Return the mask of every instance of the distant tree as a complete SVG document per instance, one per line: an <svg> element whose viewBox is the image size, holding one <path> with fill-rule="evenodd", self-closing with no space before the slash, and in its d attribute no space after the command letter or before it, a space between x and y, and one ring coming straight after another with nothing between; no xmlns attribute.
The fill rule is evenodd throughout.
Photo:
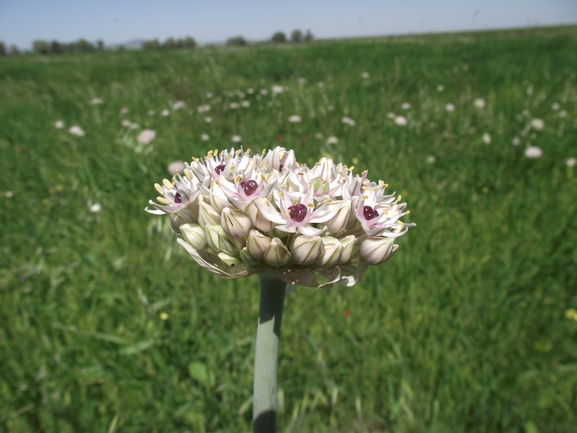
<svg viewBox="0 0 577 433"><path fill-rule="evenodd" d="M287 39L285 33L279 31L279 32L274 33L271 40L275 43L282 43L286 42Z"/></svg>
<svg viewBox="0 0 577 433"><path fill-rule="evenodd" d="M173 38L169 38L162 44L162 48L167 49L172 49L177 47L176 42Z"/></svg>
<svg viewBox="0 0 577 433"><path fill-rule="evenodd" d="M104 50L104 42L101 40L97 40L97 49L101 51Z"/></svg>
<svg viewBox="0 0 577 433"><path fill-rule="evenodd" d="M6 48L4 42L0 41L0 56L5 56L7 53Z"/></svg>
<svg viewBox="0 0 577 433"><path fill-rule="evenodd" d="M303 38L303 35L301 31L297 29L295 29L291 34L291 42L295 43L299 43L302 42Z"/></svg>
<svg viewBox="0 0 577 433"><path fill-rule="evenodd" d="M76 50L74 51L83 52L95 51L95 47L93 44L86 40L82 38L76 42Z"/></svg>
<svg viewBox="0 0 577 433"><path fill-rule="evenodd" d="M50 43L50 53L53 54L57 54L64 53L66 49L66 46L59 43L58 41L54 40Z"/></svg>
<svg viewBox="0 0 577 433"><path fill-rule="evenodd" d="M304 41L307 42L311 42L314 38L314 37L310 30L307 30L305 35L304 37Z"/></svg>
<svg viewBox="0 0 577 433"><path fill-rule="evenodd" d="M20 56L21 52L20 51L16 45L12 44L10 48L10 55L13 56Z"/></svg>
<svg viewBox="0 0 577 433"><path fill-rule="evenodd" d="M143 44L143 48L146 49L157 49L161 48L161 45L158 39L152 39L154 40L149 40L144 42Z"/></svg>
<svg viewBox="0 0 577 433"><path fill-rule="evenodd" d="M183 47L184 48L196 48L197 45L195 39L187 36L184 40Z"/></svg>
<svg viewBox="0 0 577 433"><path fill-rule="evenodd" d="M44 55L48 55L50 52L50 46L46 41L36 40L34 41L33 42L33 49L34 53Z"/></svg>
<svg viewBox="0 0 577 433"><path fill-rule="evenodd" d="M232 37L228 39L226 44L229 46L243 46L247 45L247 43L245 39L241 36L236 36L238 37Z"/></svg>

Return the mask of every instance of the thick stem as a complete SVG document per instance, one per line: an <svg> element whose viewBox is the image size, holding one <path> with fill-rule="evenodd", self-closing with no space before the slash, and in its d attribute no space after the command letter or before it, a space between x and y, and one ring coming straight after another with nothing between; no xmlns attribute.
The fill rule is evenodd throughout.
<svg viewBox="0 0 577 433"><path fill-rule="evenodd" d="M285 294L288 284L271 274L259 274L260 288L260 300L259 317L256 340L253 397L253 433L277 433L276 406L277 382L278 348Z"/></svg>

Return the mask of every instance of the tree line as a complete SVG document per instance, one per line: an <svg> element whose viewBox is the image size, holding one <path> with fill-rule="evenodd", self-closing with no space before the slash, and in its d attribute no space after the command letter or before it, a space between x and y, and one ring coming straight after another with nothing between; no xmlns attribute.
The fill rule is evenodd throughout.
<svg viewBox="0 0 577 433"><path fill-rule="evenodd" d="M304 34L301 30L295 29L291 34L289 39L284 32L279 31L274 33L271 38L269 42L278 43L285 43L289 42L293 43L310 42L315 38L309 29ZM248 42L241 36L236 36L238 37L229 38L226 44L229 46L241 46L248 45Z"/></svg>

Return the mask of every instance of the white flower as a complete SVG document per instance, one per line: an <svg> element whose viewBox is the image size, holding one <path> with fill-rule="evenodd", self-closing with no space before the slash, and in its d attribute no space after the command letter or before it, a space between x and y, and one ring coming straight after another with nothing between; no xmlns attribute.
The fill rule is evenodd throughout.
<svg viewBox="0 0 577 433"><path fill-rule="evenodd" d="M569 157L565 162L566 166L569 167L574 167L577 163L577 158L573 157Z"/></svg>
<svg viewBox="0 0 577 433"><path fill-rule="evenodd" d="M199 105L201 106L197 107L197 111L200 113L204 113L209 111L211 108L212 107L208 104L203 104L205 105Z"/></svg>
<svg viewBox="0 0 577 433"><path fill-rule="evenodd" d="M401 104L401 109L405 110L409 110L411 108L411 104L409 102L405 102Z"/></svg>
<svg viewBox="0 0 577 433"><path fill-rule="evenodd" d="M54 123L54 127L57 129L62 129L64 126L64 121L62 120L56 120Z"/></svg>
<svg viewBox="0 0 577 433"><path fill-rule="evenodd" d="M274 85L270 88L274 96L274 94L278 94L283 93L284 90L283 86L278 85Z"/></svg>
<svg viewBox="0 0 577 433"><path fill-rule="evenodd" d="M324 82L320 81L322 82L318 82L317 85L319 88L323 88L324 86Z"/></svg>
<svg viewBox="0 0 577 433"><path fill-rule="evenodd" d="M245 100L241 101L241 106L244 107L248 107L250 106L250 102L248 100Z"/></svg>
<svg viewBox="0 0 577 433"><path fill-rule="evenodd" d="M288 120L291 123L300 123L302 120L301 116L297 115L293 115L289 117Z"/></svg>
<svg viewBox="0 0 577 433"><path fill-rule="evenodd" d="M445 106L445 110L448 112L454 112L455 108L454 104L450 103L447 103Z"/></svg>
<svg viewBox="0 0 577 433"><path fill-rule="evenodd" d="M368 79L370 76L371 75L367 72L363 72L361 75L362 78L364 79Z"/></svg>
<svg viewBox="0 0 577 433"><path fill-rule="evenodd" d="M512 140L512 145L517 146L519 146L521 142L520 138L517 136L515 136Z"/></svg>
<svg viewBox="0 0 577 433"><path fill-rule="evenodd" d="M307 81L306 78L302 77L301 77L297 78L297 80L298 84L302 85L306 84Z"/></svg>
<svg viewBox="0 0 577 433"><path fill-rule="evenodd" d="M186 104L185 103L184 101L178 100L173 103L172 108L174 110L179 110L184 108Z"/></svg>
<svg viewBox="0 0 577 433"><path fill-rule="evenodd" d="M535 118L531 120L531 127L536 130L540 130L544 129L545 124L543 120L539 118Z"/></svg>
<svg viewBox="0 0 577 433"><path fill-rule="evenodd" d="M68 132L74 135L80 136L84 136L85 134L85 133L81 127L77 125L72 125L68 130Z"/></svg>
<svg viewBox="0 0 577 433"><path fill-rule="evenodd" d="M99 203L95 203L93 204L89 204L89 210L94 213L97 213L101 211L101 205Z"/></svg>
<svg viewBox="0 0 577 433"><path fill-rule="evenodd" d="M150 116L154 116L155 115L155 111L153 110L148 110L147 114Z"/></svg>
<svg viewBox="0 0 577 433"><path fill-rule="evenodd" d="M130 127L131 123L131 121L127 119L123 119L121 122L122 126L127 127L127 128Z"/></svg>
<svg viewBox="0 0 577 433"><path fill-rule="evenodd" d="M551 110L558 111L560 108L560 104L556 102L554 103L553 103L551 108L553 109Z"/></svg>
<svg viewBox="0 0 577 433"><path fill-rule="evenodd" d="M351 118L347 116L345 116L341 118L341 122L348 125L353 126L357 125L356 124L356 122Z"/></svg>
<svg viewBox="0 0 577 433"><path fill-rule="evenodd" d="M229 109L239 109L240 106L239 103L235 102L231 102L229 105Z"/></svg>
<svg viewBox="0 0 577 433"><path fill-rule="evenodd" d="M387 114L387 118L391 119L395 119L396 115L396 114L392 112L388 112Z"/></svg>
<svg viewBox="0 0 577 433"><path fill-rule="evenodd" d="M489 133L483 133L482 137L482 141L487 145L491 143L491 137Z"/></svg>
<svg viewBox="0 0 577 433"><path fill-rule="evenodd" d="M204 119L204 122L207 123L211 123L212 121L212 117L208 116L207 115Z"/></svg>
<svg viewBox="0 0 577 433"><path fill-rule="evenodd" d="M263 89L260 90L260 94L263 95L263 96L268 94L268 90L263 88Z"/></svg>
<svg viewBox="0 0 577 433"><path fill-rule="evenodd" d="M185 167L185 166L184 162L180 160L177 160L172 162L167 166L167 170L170 174L174 176L176 174L184 171Z"/></svg>
<svg viewBox="0 0 577 433"><path fill-rule="evenodd" d="M559 111L559 116L563 118L567 116L567 114L568 114L566 110L563 110Z"/></svg>
<svg viewBox="0 0 577 433"><path fill-rule="evenodd" d="M400 126L404 126L407 125L408 121L407 120L404 116L400 115L398 116L396 116L394 120L394 123Z"/></svg>
<svg viewBox="0 0 577 433"><path fill-rule="evenodd" d="M321 139L323 138L323 134L319 132L318 132L314 134L314 137L317 139ZM337 141L338 143L338 140Z"/></svg>
<svg viewBox="0 0 577 433"><path fill-rule="evenodd" d="M334 110L334 106L331 104L330 104L327 106L327 110L330 111Z"/></svg>
<svg viewBox="0 0 577 433"><path fill-rule="evenodd" d="M297 162L293 151L278 147L252 156L242 149L218 152L210 151L203 159L195 158L179 173L155 186L159 196L147 211L154 214L168 214L174 230L183 237L177 240L200 266L224 278L237 278L259 273L271 273L287 283L327 288L337 283L350 287L360 280L369 265L376 265L388 259L398 247L393 241L415 224L405 224L399 219L408 213L400 197L385 193L386 183L368 181L366 171L360 176L343 164L336 164L329 158L323 158L311 168Z"/></svg>
<svg viewBox="0 0 577 433"><path fill-rule="evenodd" d="M436 89L439 93L440 92L444 91L444 86L440 84L439 84Z"/></svg>
<svg viewBox="0 0 577 433"><path fill-rule="evenodd" d="M530 159L537 159L541 157L543 153L542 149L536 146L531 146L526 148L524 153L525 157L529 158Z"/></svg>
<svg viewBox="0 0 577 433"><path fill-rule="evenodd" d="M236 90L236 94L240 99L244 99L246 97L245 93L239 90Z"/></svg>
<svg viewBox="0 0 577 433"><path fill-rule="evenodd" d="M207 92L206 94L206 98L209 99L213 97L213 93L211 92Z"/></svg>
<svg viewBox="0 0 577 433"><path fill-rule="evenodd" d="M478 109L483 109L486 105L486 104L485 100L481 98L478 98L474 100L474 106Z"/></svg>
<svg viewBox="0 0 577 433"><path fill-rule="evenodd" d="M156 134L154 130L148 129L143 129L137 136L137 141L140 143L145 144L149 144L156 136Z"/></svg>
<svg viewBox="0 0 577 433"><path fill-rule="evenodd" d="M92 98L89 103L91 104L89 105L99 105L103 103L103 100L100 98Z"/></svg>
<svg viewBox="0 0 577 433"><path fill-rule="evenodd" d="M432 164L436 162L436 158L434 156L430 155L427 158L427 162L430 164Z"/></svg>
<svg viewBox="0 0 577 433"><path fill-rule="evenodd" d="M161 115L165 117L170 115L170 111L168 109L164 109L161 111Z"/></svg>
<svg viewBox="0 0 577 433"><path fill-rule="evenodd" d="M204 133L201 136L201 140L206 141L207 141L211 138L210 137L208 134Z"/></svg>
<svg viewBox="0 0 577 433"><path fill-rule="evenodd" d="M231 141L237 143L242 141L242 137L239 135L234 135L231 137Z"/></svg>
<svg viewBox="0 0 577 433"><path fill-rule="evenodd" d="M254 89L252 88L247 88L246 91L248 94L252 94L254 93Z"/></svg>
<svg viewBox="0 0 577 433"><path fill-rule="evenodd" d="M123 107L120 111L120 114L128 114L130 112L129 108L124 107L124 109Z"/></svg>
<svg viewBox="0 0 577 433"><path fill-rule="evenodd" d="M329 136L326 141L326 143L327 145L336 144L338 143L338 138L334 136Z"/></svg>

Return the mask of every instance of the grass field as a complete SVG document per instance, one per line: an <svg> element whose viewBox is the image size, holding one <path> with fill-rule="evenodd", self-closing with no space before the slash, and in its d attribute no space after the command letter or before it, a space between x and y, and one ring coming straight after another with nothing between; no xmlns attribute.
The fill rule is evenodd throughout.
<svg viewBox="0 0 577 433"><path fill-rule="evenodd" d="M334 287L328 291L301 289L286 299L279 362L279 424L284 432L573 432L577 421L577 167L571 159L577 157L577 26L513 31L315 42L301 45L216 48L166 52L112 52L44 57L0 58L0 432L251 432L251 398L258 301L258 279L223 280L201 269L176 243L167 218L150 215L143 210L172 161L205 155L208 150L244 146L256 151L281 145L295 150L298 160L311 164L324 154L368 172L372 180L383 179L408 202L415 228L398 240L400 250L384 265L370 268L363 280L353 288ZM157 132L151 144L139 146L136 136L145 127ZM541 158L527 158L524 151L534 145L543 150ZM72 125L81 126L84 137L67 132ZM355 120L354 126L341 121L343 115ZM288 122L291 115L301 116L302 122Z"/></svg>

